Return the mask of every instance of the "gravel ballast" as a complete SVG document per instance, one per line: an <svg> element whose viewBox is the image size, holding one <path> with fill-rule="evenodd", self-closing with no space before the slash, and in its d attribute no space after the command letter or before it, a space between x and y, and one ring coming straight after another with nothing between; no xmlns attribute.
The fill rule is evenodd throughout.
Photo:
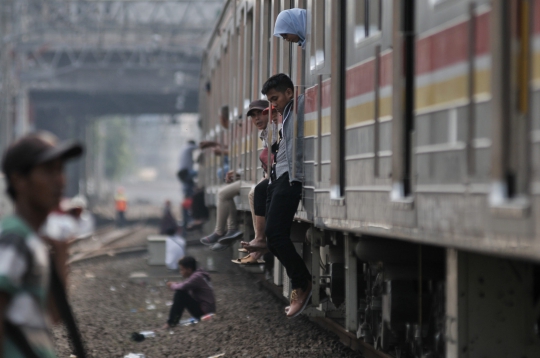
<svg viewBox="0 0 540 358"><path fill-rule="evenodd" d="M259 287L250 276L233 266L222 273L211 273L217 304L217 313L213 320L186 327L176 327L169 331L157 331L156 336L137 343L130 339L132 333L147 330L155 330L166 322L173 294L165 285L165 277L153 277L142 280L130 280L129 275L135 272L148 272L149 268L143 255L135 257L109 257L76 264L72 268L70 276L70 299L91 357L123 357L129 353L143 353L147 358L170 357L209 357L221 354L226 357L361 357L359 354L342 345L335 335L326 331L305 317L286 319L283 304L268 291ZM64 329L60 327L54 330L58 356L67 358L71 354ZM189 313L184 312L183 319L190 318ZM169 275L178 275L172 271Z"/></svg>

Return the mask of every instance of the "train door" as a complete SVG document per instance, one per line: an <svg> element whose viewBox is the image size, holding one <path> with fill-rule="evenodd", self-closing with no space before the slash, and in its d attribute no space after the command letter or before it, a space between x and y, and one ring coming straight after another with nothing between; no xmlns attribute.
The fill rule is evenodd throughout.
<svg viewBox="0 0 540 358"><path fill-rule="evenodd" d="M392 64L393 68L392 91L392 158L390 204L392 226L413 229L417 224L417 215L415 206L414 183L414 161L413 150L414 146L415 100L415 74L416 30L415 24L417 0L393 0L393 37Z"/></svg>

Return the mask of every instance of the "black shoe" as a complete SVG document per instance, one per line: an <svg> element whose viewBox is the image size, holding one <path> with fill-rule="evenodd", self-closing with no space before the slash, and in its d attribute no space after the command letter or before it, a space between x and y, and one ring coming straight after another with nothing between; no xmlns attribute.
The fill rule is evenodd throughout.
<svg viewBox="0 0 540 358"><path fill-rule="evenodd" d="M223 237L223 235L218 235L218 234L214 232L214 233L200 239L200 242L205 245L210 246L216 243L219 239Z"/></svg>
<svg viewBox="0 0 540 358"><path fill-rule="evenodd" d="M233 243L233 242L242 238L244 233L238 230L229 230L223 237L218 240L219 244L229 245Z"/></svg>

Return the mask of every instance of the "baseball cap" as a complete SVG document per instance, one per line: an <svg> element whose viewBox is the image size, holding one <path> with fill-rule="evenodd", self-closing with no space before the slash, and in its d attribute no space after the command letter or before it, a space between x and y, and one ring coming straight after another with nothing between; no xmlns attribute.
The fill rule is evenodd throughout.
<svg viewBox="0 0 540 358"><path fill-rule="evenodd" d="M24 136L13 143L8 147L2 160L2 170L6 176L13 172L28 172L34 167L38 165L52 160L59 159L66 160L80 156L83 152L83 146L79 143L75 141L68 141L60 142L56 136L49 132L43 131L38 131Z"/></svg>
<svg viewBox="0 0 540 358"><path fill-rule="evenodd" d="M247 111L247 116L249 116L252 114L252 110L264 110L267 106L268 108L269 102L266 100L255 100L250 103L248 113Z"/></svg>
<svg viewBox="0 0 540 358"><path fill-rule="evenodd" d="M268 113L270 111L270 107L265 108L262 112L264 114ZM276 110L274 106L271 106L272 113L273 112L277 111Z"/></svg>

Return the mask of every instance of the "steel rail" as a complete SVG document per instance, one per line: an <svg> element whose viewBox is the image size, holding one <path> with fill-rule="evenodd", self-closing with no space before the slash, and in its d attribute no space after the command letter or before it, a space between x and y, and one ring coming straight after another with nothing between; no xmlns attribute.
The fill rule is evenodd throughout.
<svg viewBox="0 0 540 358"><path fill-rule="evenodd" d="M112 230L108 230L102 233L102 241L99 247L92 249L83 251L78 253L74 255L68 259L68 264L70 264L94 257L97 255L105 255L112 251L114 252L114 249L109 248L109 246L116 242L133 234L138 231L141 227L140 225L136 225L129 228L120 229L113 228Z"/></svg>

